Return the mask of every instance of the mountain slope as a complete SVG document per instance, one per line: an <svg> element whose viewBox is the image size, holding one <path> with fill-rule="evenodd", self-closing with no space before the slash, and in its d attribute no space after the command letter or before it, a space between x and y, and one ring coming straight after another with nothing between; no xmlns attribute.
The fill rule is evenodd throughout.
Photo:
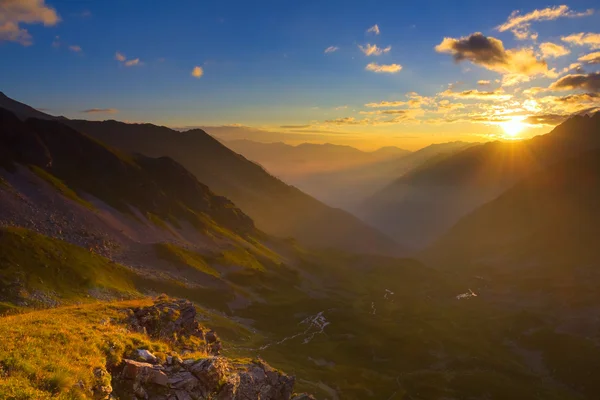
<svg viewBox="0 0 600 400"><path fill-rule="evenodd" d="M260 166L235 153L201 130L181 132L148 124L127 124L114 121L95 122L78 120L67 122L72 126L109 144L125 151L138 152L155 157L168 155L183 165L201 181L217 192L229 198L252 218L260 228L271 234L284 237L293 237L308 245L318 247L333 247L367 253L400 254L404 250L399 245L375 229L370 227L347 212L329 207L293 187L286 184L270 175Z"/></svg>
<svg viewBox="0 0 600 400"><path fill-rule="evenodd" d="M600 202L600 150L593 150L581 154L574 158L559 162L526 178L492 201L480 207L462 219L426 252L443 259L463 261L482 262L504 258L553 261L562 260L598 262L598 254L595 250L595 245L600 238L600 210L597 206Z"/></svg>
<svg viewBox="0 0 600 400"><path fill-rule="evenodd" d="M497 142L482 144L427 164L403 176L374 196L365 205L362 215L364 219L383 230L398 240L419 247L425 246L452 226L458 219L482 204L493 199L520 179L549 165L583 151L600 147L600 113L591 117L583 116L573 117L554 129L551 133L520 142Z"/></svg>

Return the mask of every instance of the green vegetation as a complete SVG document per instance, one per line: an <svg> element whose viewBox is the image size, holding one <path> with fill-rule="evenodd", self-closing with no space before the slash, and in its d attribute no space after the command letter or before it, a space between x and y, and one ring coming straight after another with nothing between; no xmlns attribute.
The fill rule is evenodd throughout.
<svg viewBox="0 0 600 400"><path fill-rule="evenodd" d="M19 399L44 400L48 399L71 400L92 398L92 388L110 383L110 375L95 375L93 371L117 365L123 357L132 357L135 350L141 348L149 349L159 357L176 349L164 342L151 340L145 335L129 332L120 323L124 316L122 309L151 305L151 300L142 300L117 303L97 303L28 313L0 318L0 399Z"/></svg>
<svg viewBox="0 0 600 400"><path fill-rule="evenodd" d="M259 271L266 271L265 267L261 263L256 257L247 250L243 248L234 248L234 249L222 251L215 259L215 261L217 264L229 266L242 267L248 269Z"/></svg>
<svg viewBox="0 0 600 400"><path fill-rule="evenodd" d="M63 195L68 198L90 209L94 209L93 205L85 200L78 196L76 192L71 189L61 180L43 169L39 167L34 165L30 165L29 168L39 177L43 179L52 186Z"/></svg>
<svg viewBox="0 0 600 400"><path fill-rule="evenodd" d="M57 297L64 301L87 299L90 289L100 289L109 293L128 296L136 295L137 292L133 284L133 273L124 267L94 253L86 249L21 228L1 228L0 233L0 287L10 288L18 283L18 290L24 290L28 292L41 291L52 297ZM17 296L18 292L12 295Z"/></svg>
<svg viewBox="0 0 600 400"><path fill-rule="evenodd" d="M155 251L158 258L168 261L176 265L191 267L206 274L216 277L220 277L220 273L210 266L202 255L179 246L172 243L156 243L154 246Z"/></svg>

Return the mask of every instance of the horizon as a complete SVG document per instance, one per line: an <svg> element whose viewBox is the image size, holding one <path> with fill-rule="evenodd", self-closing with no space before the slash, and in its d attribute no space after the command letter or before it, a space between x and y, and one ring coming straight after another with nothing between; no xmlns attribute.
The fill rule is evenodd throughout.
<svg viewBox="0 0 600 400"><path fill-rule="evenodd" d="M0 67L2 91L45 112L70 118L114 119L126 122L147 122L171 127L192 126L245 129L245 139L263 141L255 137L270 136L287 143L330 142L365 149L393 146L414 150L430 144L457 140L470 142L523 139L547 132L569 115L599 108L598 90L600 34L595 31L600 18L595 1L583 0L570 5L530 2L525 9L516 0L493 5L470 1L450 6L440 1L401 5L386 1L366 10L360 2L294 5L273 3L259 9L242 2L232 5L208 4L163 5L140 10L140 2L87 3L35 0L16 6L14 1L3 0L5 29L0 34L4 63ZM153 25L152 32L140 28ZM38 72L43 59L44 74Z"/></svg>

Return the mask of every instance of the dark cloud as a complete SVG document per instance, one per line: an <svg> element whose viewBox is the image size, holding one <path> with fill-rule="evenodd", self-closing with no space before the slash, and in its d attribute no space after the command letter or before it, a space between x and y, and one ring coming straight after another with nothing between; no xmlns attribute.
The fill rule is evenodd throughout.
<svg viewBox="0 0 600 400"><path fill-rule="evenodd" d="M542 115L535 115L527 117L524 121L529 124L538 125L549 125L554 126L559 124L563 122L568 117L563 115L555 114L544 114Z"/></svg>
<svg viewBox="0 0 600 400"><path fill-rule="evenodd" d="M501 40L491 37L487 37L481 33L477 32L469 36L458 39L446 37L440 44L435 47L436 52L451 54L456 62L467 60L491 70L502 73L518 74L529 76L539 74L549 74L547 64L545 61L537 59L533 50L524 48L523 49L509 50L505 49Z"/></svg>
<svg viewBox="0 0 600 400"><path fill-rule="evenodd" d="M117 113L118 111L117 109L111 108L93 108L91 109L87 109L80 112L84 113Z"/></svg>
<svg viewBox="0 0 600 400"><path fill-rule="evenodd" d="M600 92L600 72L594 72L596 73L582 74L573 74L565 76L561 78L555 82L551 84L550 89L561 90L567 90L580 89L587 90L591 92Z"/></svg>

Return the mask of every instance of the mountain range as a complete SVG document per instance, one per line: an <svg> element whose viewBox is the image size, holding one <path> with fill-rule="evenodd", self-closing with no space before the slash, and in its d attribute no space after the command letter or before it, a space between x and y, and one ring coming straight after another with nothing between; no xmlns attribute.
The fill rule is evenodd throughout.
<svg viewBox="0 0 600 400"><path fill-rule="evenodd" d="M585 151L600 147L600 137L597 133L599 117L597 113L594 117L578 116L569 119L548 134L517 142L492 142L476 145L450 155L434 159L400 177L370 198L362 205L359 215L397 240L415 248L424 248L449 229L464 215L498 196L521 179L550 165Z"/></svg>
<svg viewBox="0 0 600 400"><path fill-rule="evenodd" d="M207 185L217 193L230 199L241 208L266 232L283 237L293 237L308 245L324 248L337 247L369 253L402 254L405 250L396 242L347 212L330 207L274 177L261 167L227 148L218 141L199 129L181 132L150 124L129 124L113 121L102 122L64 119L62 123L127 153L138 153L153 157L168 156L189 170L201 182ZM0 94L0 107L20 113L22 117L31 116L39 119L39 111L26 114L34 109ZM48 115L45 119L55 119Z"/></svg>
<svg viewBox="0 0 600 400"><path fill-rule="evenodd" d="M266 173L260 166L229 150L203 132L191 131L164 142L174 131L153 125L27 117L21 104L19 114L0 109L0 314L0 398L55 399L126 397L175 398L216 397L268 399L532 399L569 400L594 399L600 388L594 372L600 365L597 274L600 179L600 115L573 117L546 135L522 143L456 144L432 148L398 179L405 185L480 191L478 202L472 202L441 237L410 259L366 252L348 251L348 241L313 247L300 240L272 235L240 202L228 199L216 186L232 191L251 205L278 192L258 192L264 188L287 188L304 203L333 210ZM448 198L453 190L439 191L440 199L423 198L423 210ZM287 202L287 213L310 214L296 203ZM351 230L357 243L371 230ZM117 148L99 139L104 136L121 145Z"/></svg>
<svg viewBox="0 0 600 400"><path fill-rule="evenodd" d="M339 207L353 213L360 213L362 203L375 193L400 176L429 159L466 148L472 144L461 142L434 144L414 152L394 147L384 147L375 151L367 152L348 146L310 144L306 143L298 146L292 146L282 143L260 143L247 140L223 141L230 148L262 166L272 174L297 187L306 193L334 207Z"/></svg>

